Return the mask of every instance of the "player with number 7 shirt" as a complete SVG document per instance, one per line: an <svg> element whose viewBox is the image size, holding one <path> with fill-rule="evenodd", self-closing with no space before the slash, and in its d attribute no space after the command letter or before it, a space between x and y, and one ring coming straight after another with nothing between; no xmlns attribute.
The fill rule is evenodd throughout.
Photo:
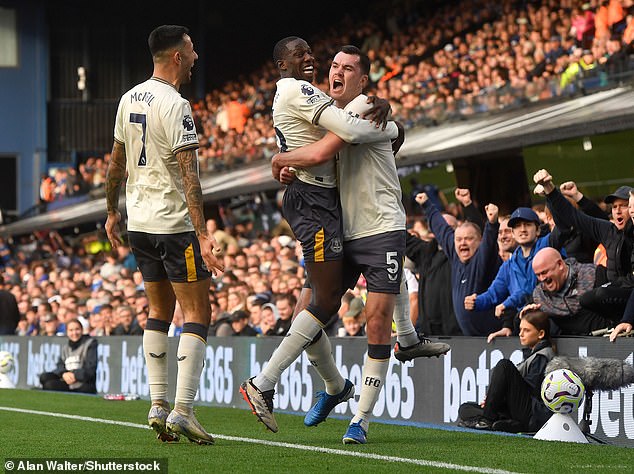
<svg viewBox="0 0 634 474"><path fill-rule="evenodd" d="M128 238L143 278L150 311L143 341L152 404L148 416L148 422L162 441L176 441L181 435L198 444L213 444L214 440L197 421L192 409L204 362L211 311L208 295L211 275L223 271L223 265L211 251L218 247L214 237L206 231L197 159L198 139L189 104L179 93L180 86L191 81L191 71L198 56L185 26L163 25L150 32L148 42L154 65L153 76L125 93L120 100L115 123L113 152L106 179L107 211L106 232L113 248L121 246L118 225L121 218L118 208L119 193L126 175L126 204L128 220ZM177 299L185 319L176 355L178 370L174 410L170 410L168 399L168 331Z"/></svg>

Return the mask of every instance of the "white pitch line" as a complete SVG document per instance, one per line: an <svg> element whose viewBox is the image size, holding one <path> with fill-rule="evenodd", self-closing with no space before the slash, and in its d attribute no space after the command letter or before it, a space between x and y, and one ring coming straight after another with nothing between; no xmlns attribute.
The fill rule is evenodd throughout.
<svg viewBox="0 0 634 474"><path fill-rule="evenodd" d="M369 459L391 462L411 464L428 467L433 467L488 474L518 474L511 471L482 467L462 465L449 463L384 455L314 446L301 445L257 439L211 433L213 437L224 440L242 442L314 452ZM62 418L144 429L152 429L148 426L143 424L76 415L0 406L0 411L6 411Z"/></svg>

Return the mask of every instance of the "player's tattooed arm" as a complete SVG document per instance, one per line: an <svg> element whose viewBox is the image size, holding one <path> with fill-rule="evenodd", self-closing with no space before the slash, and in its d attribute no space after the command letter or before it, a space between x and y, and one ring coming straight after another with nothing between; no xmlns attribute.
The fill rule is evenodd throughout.
<svg viewBox="0 0 634 474"><path fill-rule="evenodd" d="M207 233L203 211L203 195L198 173L197 156L195 149L189 149L177 153L176 157L181 171L184 191L187 205L192 223L197 236L206 235Z"/></svg>
<svg viewBox="0 0 634 474"><path fill-rule="evenodd" d="M115 141L113 147L111 158L107 171L105 184L106 192L107 216L105 227L107 235L113 249L115 249L122 243L119 230L119 224L121 216L118 210L120 190L126 174L126 159L125 146Z"/></svg>
<svg viewBox="0 0 634 474"><path fill-rule="evenodd" d="M184 191L189 214L197 237L200 245L201 256L208 270L215 276L219 276L224 269L224 265L222 257L218 256L221 250L212 234L207 232L203 209L203 197L202 190L198 173L197 156L196 150L191 149L178 152L176 156L181 171Z"/></svg>
<svg viewBox="0 0 634 474"><path fill-rule="evenodd" d="M115 141L113 146L110 163L107 170L105 186L106 192L106 201L108 214L115 214L118 210L119 198L121 189L126 173L126 155L124 145Z"/></svg>

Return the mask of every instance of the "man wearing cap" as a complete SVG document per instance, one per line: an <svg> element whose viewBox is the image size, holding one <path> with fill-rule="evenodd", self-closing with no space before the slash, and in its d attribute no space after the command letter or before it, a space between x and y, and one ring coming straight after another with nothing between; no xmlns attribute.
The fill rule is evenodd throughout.
<svg viewBox="0 0 634 474"><path fill-rule="evenodd" d="M509 259L503 263L499 269L494 281L484 293L478 295L474 294L467 296L464 301L464 308L471 311L481 311L494 308L496 317L505 317L504 327L496 332L489 334L488 338L489 342L497 336L510 336L512 332L512 321L511 316L531 301L531 295L537 283L537 279L531 267L533 258L538 251L545 247L561 248L560 235L556 228L549 234L538 238L539 227L541 223L536 213L530 208L520 207L513 212L508 222L518 246Z"/></svg>
<svg viewBox="0 0 634 474"><path fill-rule="evenodd" d="M258 332L248 324L249 318L249 314L242 310L238 310L231 314L230 320L233 331L234 331L233 336L249 336L254 337L258 335Z"/></svg>
<svg viewBox="0 0 634 474"><path fill-rule="evenodd" d="M552 211L553 217L557 226L568 228L572 227L594 239L605 247L607 259L607 269L606 274L608 283L585 294L581 300L583 306L598 313L610 316L621 315L634 283L632 275L632 252L634 248L634 227L628 208L629 194L632 188L628 186L622 186L604 199L605 203L611 206L612 222L589 216L575 209L562 195L552 182L552 177L547 170L542 169L534 175L534 183L543 185L548 205Z"/></svg>

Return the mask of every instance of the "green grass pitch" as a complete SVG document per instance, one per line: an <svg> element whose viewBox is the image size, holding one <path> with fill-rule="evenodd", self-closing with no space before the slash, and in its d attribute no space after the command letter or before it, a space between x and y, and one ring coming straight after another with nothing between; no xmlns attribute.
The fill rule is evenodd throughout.
<svg viewBox="0 0 634 474"><path fill-rule="evenodd" d="M347 425L347 420L330 419L316 428L304 428L302 416L277 414L280 430L278 434L268 433L248 410L227 408L201 407L196 408L198 419L216 438L215 446L198 446L185 441L175 444L163 444L156 440L152 432L144 428L149 404L145 401L107 401L97 397L26 390L0 390L0 458L97 458L105 460L119 458L168 458L169 473L229 473L233 472L274 473L357 473L388 472L392 473L469 471L494 473L503 471L529 473L632 472L634 464L634 450L620 447L539 441L524 437L422 428L375 423L371 424L367 445L343 446L340 439ZM130 423L124 426L81 419L71 419L41 414L6 411L6 407L52 413L67 414Z"/></svg>

